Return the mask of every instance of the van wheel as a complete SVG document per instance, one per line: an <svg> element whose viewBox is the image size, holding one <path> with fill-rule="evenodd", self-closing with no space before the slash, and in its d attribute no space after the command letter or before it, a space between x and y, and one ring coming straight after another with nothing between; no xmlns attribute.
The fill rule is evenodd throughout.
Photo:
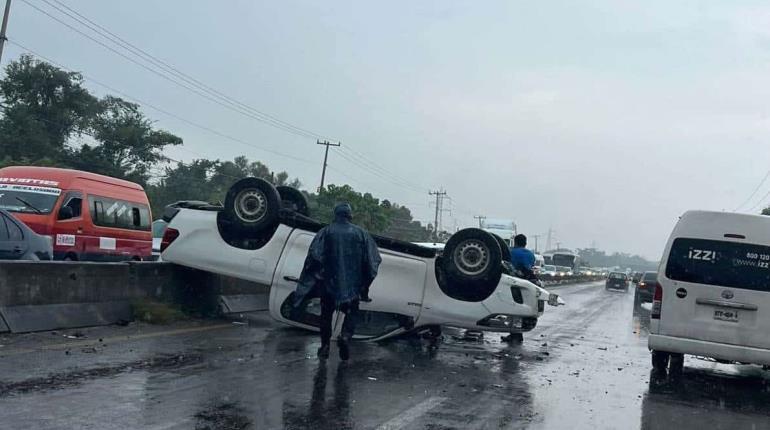
<svg viewBox="0 0 770 430"><path fill-rule="evenodd" d="M446 287L445 291L449 296L459 300L475 302L483 301L493 293L501 277L503 268L500 246L497 240L490 234L480 229L474 228L468 228L460 231L451 236L446 245L443 254L442 263Z"/></svg>
<svg viewBox="0 0 770 430"><path fill-rule="evenodd" d="M281 198L275 187L265 180L258 178L244 178L232 185L226 195L224 207L222 224L227 224L227 228L230 232L250 238L254 238L277 224L279 211L281 206Z"/></svg>
<svg viewBox="0 0 770 430"><path fill-rule="evenodd" d="M651 355L652 357L652 365L654 370L660 372L665 372L668 366L670 355L668 352L660 351L652 351Z"/></svg>
<svg viewBox="0 0 770 430"><path fill-rule="evenodd" d="M285 186L278 186L276 189L280 196L282 207L284 209L290 210L304 216L310 216L309 207L307 199L303 193L293 187Z"/></svg>
<svg viewBox="0 0 770 430"><path fill-rule="evenodd" d="M682 373L684 364L684 358L683 354L675 353L671 353L669 360L669 372L674 375L678 375Z"/></svg>
<svg viewBox="0 0 770 430"><path fill-rule="evenodd" d="M64 256L63 261L78 261L77 255L70 253L69 253Z"/></svg>

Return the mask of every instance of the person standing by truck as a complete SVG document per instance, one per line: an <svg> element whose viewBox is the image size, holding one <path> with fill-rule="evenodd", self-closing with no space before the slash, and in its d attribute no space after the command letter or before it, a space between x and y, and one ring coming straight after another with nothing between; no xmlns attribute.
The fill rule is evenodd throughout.
<svg viewBox="0 0 770 430"><path fill-rule="evenodd" d="M511 263L517 276L539 285L540 283L534 272L534 267L536 259L534 253L530 250L526 248L527 244L527 237L523 234L517 234L514 238L514 246L510 252ZM501 339L504 341L521 343L523 340L523 335L520 333L511 333Z"/></svg>
<svg viewBox="0 0 770 430"><path fill-rule="evenodd" d="M338 342L339 358L346 361L349 357L349 344L354 334L360 301L369 302L369 288L377 275L379 266L382 260L375 242L369 233L352 223L352 208L348 203L336 205L334 212L334 222L319 231L311 243L297 290L296 304L301 303L303 298L312 292L321 298L321 345L317 353L319 358L325 359L329 356L333 314L336 310L346 314Z"/></svg>

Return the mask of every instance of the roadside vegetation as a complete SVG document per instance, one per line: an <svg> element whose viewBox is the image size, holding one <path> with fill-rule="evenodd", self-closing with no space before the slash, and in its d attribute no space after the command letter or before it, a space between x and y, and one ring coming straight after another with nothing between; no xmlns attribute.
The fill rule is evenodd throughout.
<svg viewBox="0 0 770 430"><path fill-rule="evenodd" d="M167 204L181 200L203 200L216 203L223 198L228 187L238 179L251 176L267 179L277 185L287 185L302 189L302 184L287 173L273 171L264 163L241 156L231 160L196 159L184 163L169 159L164 154L164 149L183 144L183 139L168 131L156 128L153 121L142 112L139 105L112 95L97 97L86 88L79 73L69 72L28 55L23 55L6 66L4 78L0 82L0 167L12 165L31 165L72 168L129 180L145 186L154 214L159 215ZM356 211L356 222L371 232L409 241L428 241L432 234L432 226L415 221L408 207L358 191L346 184L330 184L316 193L303 190L308 198L313 217L323 221L330 220L333 206L340 201L349 201Z"/></svg>

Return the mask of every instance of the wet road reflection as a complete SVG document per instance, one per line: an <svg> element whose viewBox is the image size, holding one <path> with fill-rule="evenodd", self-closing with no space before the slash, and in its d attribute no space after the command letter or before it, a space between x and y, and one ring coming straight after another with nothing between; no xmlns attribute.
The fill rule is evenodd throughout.
<svg viewBox="0 0 770 430"><path fill-rule="evenodd" d="M137 340L101 349L99 353L63 355L61 349L32 355L9 355L0 361L0 375L16 375L23 380L10 384L0 379L0 388L16 387L0 395L0 423L14 429L98 428L201 429L456 429L497 428L570 429L662 428L693 429L770 428L770 392L767 373L757 366L732 366L688 358L684 374L674 379L651 374L650 356L646 346L650 307L634 302L633 293L606 291L600 286L585 285L559 288L568 306L550 309L521 346L501 343L499 334L487 333L482 338L465 338L462 331L447 329L437 346L425 339L407 338L377 344L354 343L350 363L340 363L333 346L331 359L323 363L314 356L319 343L316 335L273 324L227 327L222 330ZM37 375L26 382L23 375Z"/></svg>

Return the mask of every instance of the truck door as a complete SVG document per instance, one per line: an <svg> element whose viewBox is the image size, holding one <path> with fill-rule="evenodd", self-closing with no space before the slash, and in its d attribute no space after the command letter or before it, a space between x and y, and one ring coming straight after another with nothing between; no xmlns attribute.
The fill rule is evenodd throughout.
<svg viewBox="0 0 770 430"><path fill-rule="evenodd" d="M380 249L383 260L377 277L370 289L371 303L361 303L356 330L356 338L376 338L398 330L411 327L418 319L422 304L426 272L426 263L419 258L386 250ZM315 234L295 229L287 242L272 285L270 297L270 312L274 318L296 326L317 330L320 325L321 306L319 297L306 300L297 309L293 309L293 293L296 288L310 244ZM332 321L342 321L336 317Z"/></svg>

